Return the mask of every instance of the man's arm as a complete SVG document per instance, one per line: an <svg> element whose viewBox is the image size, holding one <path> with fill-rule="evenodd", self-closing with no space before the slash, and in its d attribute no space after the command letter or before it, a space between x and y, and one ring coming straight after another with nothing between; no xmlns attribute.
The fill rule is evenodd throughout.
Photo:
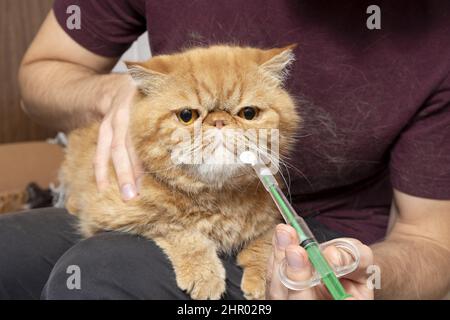
<svg viewBox="0 0 450 320"><path fill-rule="evenodd" d="M56 20L52 10L47 17L23 59L19 73L19 79L25 110L36 122L62 130L68 130L81 125L94 118L101 118L110 106L113 95L123 84L129 83L128 77L115 74L107 74L116 63L117 59L98 56L84 48L67 35Z"/></svg>
<svg viewBox="0 0 450 320"><path fill-rule="evenodd" d="M415 197L403 193L394 189L394 199L392 208L393 222L386 240L372 246L375 262L381 268L381 290L375 290L376 299L441 299L450 289L450 201L433 200Z"/></svg>
<svg viewBox="0 0 450 320"><path fill-rule="evenodd" d="M83 125L95 119L102 120L97 145L97 150L94 162L97 185L100 191L105 189L109 182L108 167L111 159L113 163L123 199L129 200L137 196L138 192L136 182L142 174L140 162L130 141L128 130L129 109L136 89L131 77L127 74L107 74L118 60L99 56L84 48L67 35L58 23L52 10L34 40L24 58L19 73L19 78L24 104L24 108L31 118L47 126L51 126L60 130L69 130Z"/></svg>

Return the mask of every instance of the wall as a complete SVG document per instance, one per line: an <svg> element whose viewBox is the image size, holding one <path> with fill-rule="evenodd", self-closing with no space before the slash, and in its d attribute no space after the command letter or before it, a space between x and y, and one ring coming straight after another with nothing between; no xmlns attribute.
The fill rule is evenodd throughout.
<svg viewBox="0 0 450 320"><path fill-rule="evenodd" d="M52 131L41 127L31 122L26 115L21 109L20 104L20 95L17 80L17 73L20 62L29 44L52 6L53 0L0 0L0 143L37 140L55 135Z"/></svg>
<svg viewBox="0 0 450 320"><path fill-rule="evenodd" d="M5 143L40 140L54 136L55 132L40 126L32 122L22 110L20 106L20 94L17 81L17 74L20 62L28 46L51 8L53 0L0 0L0 144ZM138 40L124 55L124 59L131 61L141 61L150 58L150 52L147 34L146 32ZM119 62L114 71L119 72L125 72L125 65Z"/></svg>

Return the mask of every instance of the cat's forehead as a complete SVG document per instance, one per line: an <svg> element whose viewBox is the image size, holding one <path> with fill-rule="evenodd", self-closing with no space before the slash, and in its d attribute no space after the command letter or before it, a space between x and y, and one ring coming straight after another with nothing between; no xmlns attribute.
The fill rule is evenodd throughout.
<svg viewBox="0 0 450 320"><path fill-rule="evenodd" d="M183 60L184 65L178 74L183 84L183 91L191 91L190 99L194 98L198 104L209 110L218 109L229 109L236 105L240 104L247 92L256 85L256 80L255 73L257 68L256 64L250 56L243 54L242 50L237 49L221 48L220 47L215 50L206 50L189 54Z"/></svg>
<svg viewBox="0 0 450 320"><path fill-rule="evenodd" d="M201 79L206 82L218 82L218 83L230 81L230 79L242 78L247 73L257 69L257 61L256 49L233 47L218 46L214 47L197 49L186 52L177 57L175 65L175 69L193 75L197 79Z"/></svg>
<svg viewBox="0 0 450 320"><path fill-rule="evenodd" d="M183 76L183 85L179 88L181 96L195 104L203 107L210 111L216 109L230 109L237 105L241 104L242 100L247 97L251 86L250 76L230 70L225 70L222 72L210 72L204 70L200 72L192 72Z"/></svg>

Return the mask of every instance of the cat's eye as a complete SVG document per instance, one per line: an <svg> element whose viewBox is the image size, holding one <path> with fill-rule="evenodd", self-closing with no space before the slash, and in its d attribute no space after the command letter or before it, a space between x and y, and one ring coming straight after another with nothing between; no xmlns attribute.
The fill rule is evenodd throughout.
<svg viewBox="0 0 450 320"><path fill-rule="evenodd" d="M177 117L179 120L181 122L186 125L188 125L192 123L197 119L198 119L199 115L198 111L193 109L185 108L178 112L177 113Z"/></svg>
<svg viewBox="0 0 450 320"><path fill-rule="evenodd" d="M243 118L247 120L251 120L255 118L258 114L258 110L256 107L250 106L246 106L239 111L238 115Z"/></svg>

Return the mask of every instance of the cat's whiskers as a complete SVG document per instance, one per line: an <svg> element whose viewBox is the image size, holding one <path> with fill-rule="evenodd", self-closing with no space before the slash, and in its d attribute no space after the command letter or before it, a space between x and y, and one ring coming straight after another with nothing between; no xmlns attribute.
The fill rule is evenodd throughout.
<svg viewBox="0 0 450 320"><path fill-rule="evenodd" d="M247 139L247 144L250 149L258 154L262 154L266 158L269 160L270 164L276 168L280 175L286 187L289 198L291 199L290 182L290 176L288 166L285 162L287 161L283 159L282 155L278 154L278 158L274 156L267 146L261 145L256 145L245 136L244 137L238 137L242 139ZM288 179L287 181L280 167L280 164L285 167L288 175Z"/></svg>
<svg viewBox="0 0 450 320"><path fill-rule="evenodd" d="M306 175L299 169L290 163L288 160L290 157L279 154L278 153L279 159L279 161L277 161L285 167L287 172L289 173L289 168L295 171L301 175L308 183L311 187L312 185L312 184ZM269 151L267 147L263 146L259 146L262 148L264 148Z"/></svg>

